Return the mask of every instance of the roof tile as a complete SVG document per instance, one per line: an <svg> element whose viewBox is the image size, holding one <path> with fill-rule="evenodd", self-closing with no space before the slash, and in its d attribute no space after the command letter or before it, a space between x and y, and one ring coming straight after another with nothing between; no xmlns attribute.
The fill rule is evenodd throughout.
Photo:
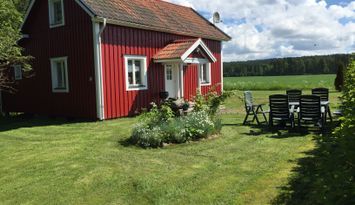
<svg viewBox="0 0 355 205"><path fill-rule="evenodd" d="M140 26L148 30L155 30L170 33L216 40L230 40L230 37L204 18L191 8L177 5L159 0L82 0L96 15L107 19L117 23L118 24Z"/></svg>
<svg viewBox="0 0 355 205"><path fill-rule="evenodd" d="M177 40L170 44L169 44L165 47L152 58L156 60L171 59L179 59L198 39L186 39L184 40Z"/></svg>

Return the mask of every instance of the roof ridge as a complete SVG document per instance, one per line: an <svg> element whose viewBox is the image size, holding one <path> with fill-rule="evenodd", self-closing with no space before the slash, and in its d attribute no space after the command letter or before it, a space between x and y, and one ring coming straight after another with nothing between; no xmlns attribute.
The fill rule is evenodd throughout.
<svg viewBox="0 0 355 205"><path fill-rule="evenodd" d="M168 2L164 0L151 0L153 1L157 1L163 3L169 4L175 6L182 7L186 9L190 9L191 7L181 5L170 2Z"/></svg>
<svg viewBox="0 0 355 205"><path fill-rule="evenodd" d="M200 38L191 38L187 39L179 39L174 41L173 43L177 43L188 42L195 42Z"/></svg>

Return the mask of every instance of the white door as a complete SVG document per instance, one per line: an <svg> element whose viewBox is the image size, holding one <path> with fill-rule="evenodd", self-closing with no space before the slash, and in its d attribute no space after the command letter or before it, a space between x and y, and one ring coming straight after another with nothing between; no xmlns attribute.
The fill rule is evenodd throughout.
<svg viewBox="0 0 355 205"><path fill-rule="evenodd" d="M169 94L169 98L179 98L179 94L178 96L179 90L179 73L178 66L175 64L169 64L165 65L165 89Z"/></svg>

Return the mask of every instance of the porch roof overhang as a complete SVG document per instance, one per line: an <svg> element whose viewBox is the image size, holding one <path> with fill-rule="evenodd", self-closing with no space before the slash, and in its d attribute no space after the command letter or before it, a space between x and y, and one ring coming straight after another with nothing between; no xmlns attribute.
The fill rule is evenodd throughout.
<svg viewBox="0 0 355 205"><path fill-rule="evenodd" d="M198 39L189 39L177 40L171 43L166 46L153 57L154 62L161 63L170 63L174 62L179 63L194 63L198 64L210 62L214 62L218 61L206 45L201 38ZM190 57L195 51L203 57Z"/></svg>

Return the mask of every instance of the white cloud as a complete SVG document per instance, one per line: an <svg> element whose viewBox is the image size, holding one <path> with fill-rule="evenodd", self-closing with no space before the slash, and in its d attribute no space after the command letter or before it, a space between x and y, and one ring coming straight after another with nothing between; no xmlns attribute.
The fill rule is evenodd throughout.
<svg viewBox="0 0 355 205"><path fill-rule="evenodd" d="M243 60L267 58L325 54L355 52L355 0L347 4L337 5L327 5L326 1L312 0L236 0L232 1L228 0L209 1L205 0L169 0L169 1L191 7L200 11L211 15L215 11L219 11L224 22L217 25L234 39L229 42L225 43L224 53L226 61L237 60Z"/></svg>

